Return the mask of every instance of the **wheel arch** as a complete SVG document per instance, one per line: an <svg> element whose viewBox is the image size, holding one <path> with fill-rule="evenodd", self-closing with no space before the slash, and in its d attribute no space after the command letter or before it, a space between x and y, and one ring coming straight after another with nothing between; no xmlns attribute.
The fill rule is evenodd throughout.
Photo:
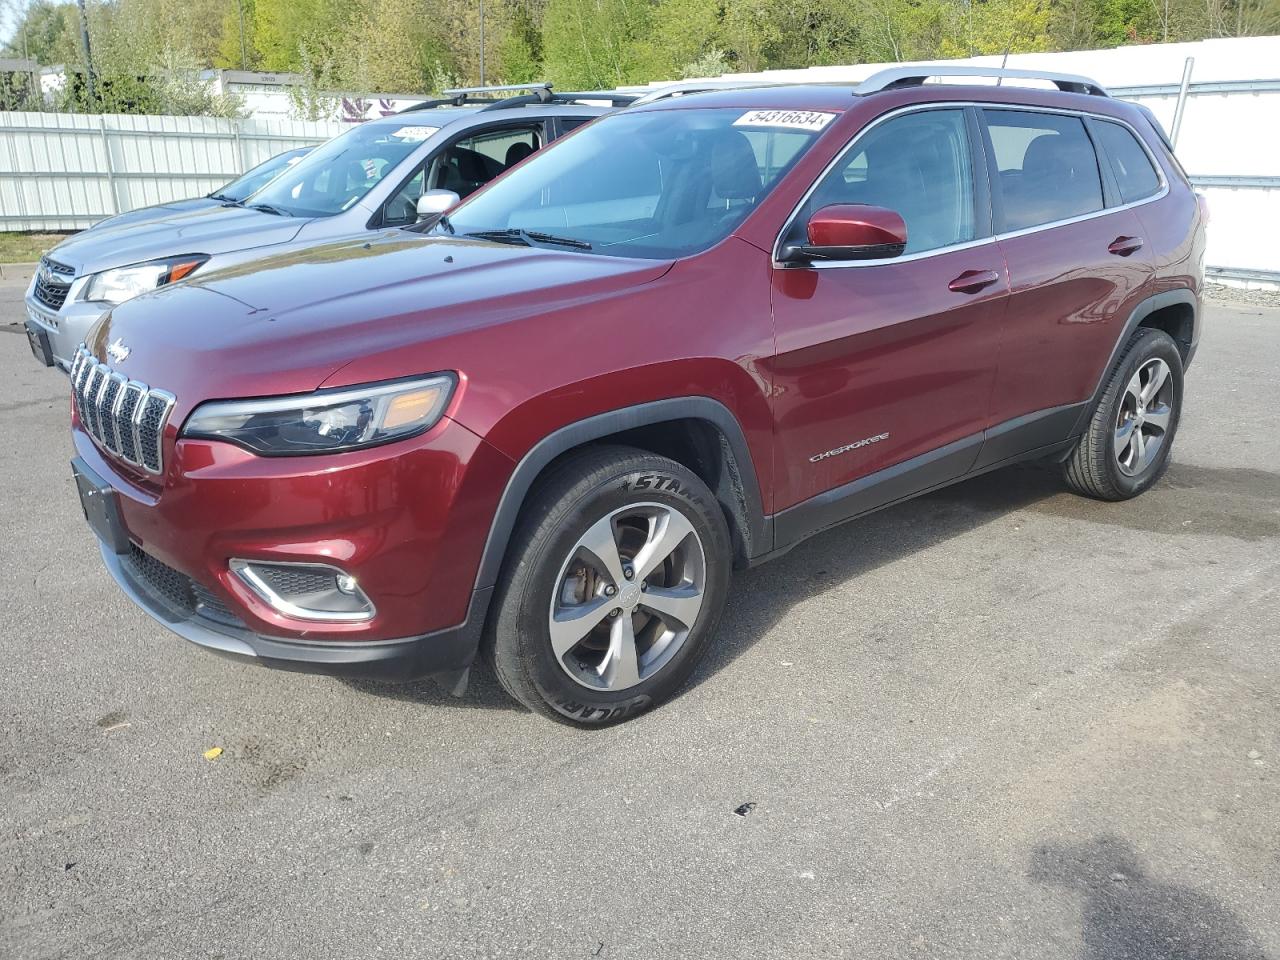
<svg viewBox="0 0 1280 960"><path fill-rule="evenodd" d="M724 510L733 540L735 559L739 564L772 549L770 523L763 513L759 481L742 428L731 411L720 402L707 397L695 396L657 400L606 412L560 427L536 443L518 462L502 494L489 529L475 583L476 591L491 589L499 579L510 538L523 506L540 476L563 455L587 445L607 441L626 444L672 458L697 473L709 486Z"/></svg>
<svg viewBox="0 0 1280 960"><path fill-rule="evenodd" d="M1178 288L1151 295L1135 306L1123 326L1105 365L1101 369L1096 387L1074 428L1072 435L1080 434L1100 400L1110 376L1135 330L1144 326L1163 330L1173 338L1183 359L1184 367L1190 363L1198 343L1200 300L1191 288Z"/></svg>

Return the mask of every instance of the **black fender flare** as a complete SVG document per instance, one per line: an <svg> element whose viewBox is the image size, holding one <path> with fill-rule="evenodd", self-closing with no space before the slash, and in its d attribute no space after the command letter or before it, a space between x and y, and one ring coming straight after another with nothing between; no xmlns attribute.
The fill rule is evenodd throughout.
<svg viewBox="0 0 1280 960"><path fill-rule="evenodd" d="M1128 340L1145 319L1157 311L1175 305L1186 305L1192 309L1192 336L1186 363L1189 364L1198 341L1200 315L1200 302L1194 291L1188 288L1181 288L1152 295L1140 302L1132 311L1123 326L1106 363L1103 367L1097 384L1089 401L1084 407L1071 435L1079 435L1097 407L1113 370Z"/></svg>
<svg viewBox="0 0 1280 960"><path fill-rule="evenodd" d="M685 419L705 421L717 429L729 446L740 487L742 519L746 526L748 550L751 556L767 553L772 549L771 526L764 517L758 478L742 428L734 414L720 402L709 397L692 396L658 400L609 411L563 426L541 439L520 459L507 483L492 520L475 581L475 592L489 592L498 582L510 539L520 512L536 478L553 459L577 446L631 429Z"/></svg>

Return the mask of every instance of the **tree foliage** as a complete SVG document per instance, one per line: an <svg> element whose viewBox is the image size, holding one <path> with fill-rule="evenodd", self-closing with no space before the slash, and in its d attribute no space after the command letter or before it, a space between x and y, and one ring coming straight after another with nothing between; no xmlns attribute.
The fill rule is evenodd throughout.
<svg viewBox="0 0 1280 960"><path fill-rule="evenodd" d="M629 83L811 65L910 60L1251 35L1280 31L1280 0L88 0L89 26L102 97L120 108L191 108L201 113L233 110L235 104L197 93L192 71L213 66L305 74L304 98L319 90L424 94L455 83L553 81L562 89L606 88ZM16 27L0 49L0 55L83 69L79 16L74 5L46 0L1 0ZM83 106L87 96L82 79L69 84L63 106Z"/></svg>

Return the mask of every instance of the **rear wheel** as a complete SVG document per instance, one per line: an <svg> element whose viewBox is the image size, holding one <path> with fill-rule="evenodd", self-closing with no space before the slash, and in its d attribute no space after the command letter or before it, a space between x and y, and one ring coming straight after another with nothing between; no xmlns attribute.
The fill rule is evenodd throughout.
<svg viewBox="0 0 1280 960"><path fill-rule="evenodd" d="M622 721L668 699L689 676L713 633L725 600L731 561L728 528L717 501L698 477L674 461L628 448L600 446L569 457L546 478L531 497L513 541L485 646L500 682L521 704L556 719L588 727Z"/></svg>
<svg viewBox="0 0 1280 960"><path fill-rule="evenodd" d="M1181 356L1174 341L1163 331L1141 327L1132 337L1123 356L1114 369L1098 405L1078 445L1063 467L1067 485L1077 493L1098 499L1117 501L1137 496L1154 484L1166 469L1179 420L1183 393L1183 373Z"/></svg>

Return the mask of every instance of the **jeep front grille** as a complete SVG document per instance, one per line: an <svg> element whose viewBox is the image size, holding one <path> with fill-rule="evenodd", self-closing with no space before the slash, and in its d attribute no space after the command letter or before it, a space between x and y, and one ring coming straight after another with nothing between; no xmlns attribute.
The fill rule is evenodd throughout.
<svg viewBox="0 0 1280 960"><path fill-rule="evenodd" d="M65 302L75 271L70 267L44 257L36 270L36 281L33 293L36 300L55 311L59 310Z"/></svg>
<svg viewBox="0 0 1280 960"><path fill-rule="evenodd" d="M163 473L163 444L164 430L175 400L172 394L129 379L96 360L82 343L76 354L69 372L77 415L86 431L104 448L124 461L157 475Z"/></svg>

